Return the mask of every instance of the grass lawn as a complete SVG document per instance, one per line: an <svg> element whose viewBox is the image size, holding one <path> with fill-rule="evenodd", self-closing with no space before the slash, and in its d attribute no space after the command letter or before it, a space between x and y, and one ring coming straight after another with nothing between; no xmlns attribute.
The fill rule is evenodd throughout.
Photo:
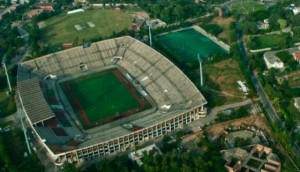
<svg viewBox="0 0 300 172"><path fill-rule="evenodd" d="M223 98L223 95L226 99L225 105L226 104L228 104L238 102L244 100L244 94L240 88L237 82L237 81L242 80L240 81L245 81L237 62L236 61L231 59L227 59L227 60L212 64L208 64L204 65L204 74L209 77L209 81L210 80L220 88L220 90L210 90L215 93L216 98L218 98L218 95L222 96L219 98Z"/></svg>
<svg viewBox="0 0 300 172"><path fill-rule="evenodd" d="M79 45L82 41L82 39L87 40L97 37L101 36L102 37L107 37L111 36L115 32L119 32L123 30L128 28L131 24L131 17L129 14L122 11L117 11L110 9L93 9L78 13L68 15L65 13L55 17L49 19L39 23L43 34L43 41L50 44L50 45L54 45L64 43L74 43L74 41L77 37ZM77 31L74 26L78 24L86 27L79 31ZM95 27L90 28L87 24L87 22L91 22L95 24Z"/></svg>
<svg viewBox="0 0 300 172"><path fill-rule="evenodd" d="M121 113L126 112L130 110L139 108L141 105L140 103L112 72L102 73L92 74L88 76L83 77L61 83L62 88L66 90L65 86L68 84L70 91L66 91L69 101L72 105L74 110L78 110L78 108L75 104L76 98L89 120L89 121L94 122L104 119L108 117L117 115Z"/></svg>
<svg viewBox="0 0 300 172"><path fill-rule="evenodd" d="M248 45L250 48L251 49L256 50L254 49L259 49L271 47L271 48L277 46L284 41L284 43L287 35L283 34L271 34L269 35L264 35L251 37L250 35L248 38Z"/></svg>
<svg viewBox="0 0 300 172"><path fill-rule="evenodd" d="M262 10L266 9L266 7L263 3L256 1L252 0L244 1L246 0L242 1L241 1L233 3L229 6L229 8L232 13L236 13L249 14L251 12Z"/></svg>
<svg viewBox="0 0 300 172"><path fill-rule="evenodd" d="M9 90L0 90L0 118L10 115L16 111L16 106L14 101L14 97L13 96L9 96L5 93Z"/></svg>

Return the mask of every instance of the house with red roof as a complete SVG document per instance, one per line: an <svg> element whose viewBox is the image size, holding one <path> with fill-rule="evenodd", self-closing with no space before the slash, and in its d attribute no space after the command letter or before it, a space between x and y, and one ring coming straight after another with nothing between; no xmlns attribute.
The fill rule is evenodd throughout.
<svg viewBox="0 0 300 172"><path fill-rule="evenodd" d="M300 51L293 53L294 60L296 60L299 64L300 62Z"/></svg>
<svg viewBox="0 0 300 172"><path fill-rule="evenodd" d="M46 3L37 3L34 5L37 9L41 9L45 11L54 11L52 4Z"/></svg>

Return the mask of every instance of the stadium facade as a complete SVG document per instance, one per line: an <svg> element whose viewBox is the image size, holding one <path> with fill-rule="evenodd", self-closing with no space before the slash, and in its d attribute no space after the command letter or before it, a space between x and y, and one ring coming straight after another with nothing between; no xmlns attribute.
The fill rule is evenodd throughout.
<svg viewBox="0 0 300 172"><path fill-rule="evenodd" d="M161 136L201 118L206 116L206 109L203 105L207 104L206 100L195 86L175 65L162 55L143 43L128 36L93 43L88 47L77 47L51 54L32 60L24 62L19 65L17 81L18 87L18 94L27 123L32 128L32 132L49 156L57 165L61 165L66 161L74 163L81 163L98 157L123 151L142 143ZM145 110L124 118L118 119L90 129L84 130L81 125L74 112L58 85L60 81L106 70L116 68L121 71L128 81L132 83L135 87L153 106L153 108Z"/></svg>

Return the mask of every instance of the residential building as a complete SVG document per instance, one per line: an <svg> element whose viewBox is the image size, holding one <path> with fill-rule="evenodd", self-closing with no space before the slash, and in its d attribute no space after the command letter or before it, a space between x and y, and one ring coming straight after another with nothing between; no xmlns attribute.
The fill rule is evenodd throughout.
<svg viewBox="0 0 300 172"><path fill-rule="evenodd" d="M254 130L256 129L251 130L245 129L246 130L241 130L228 133L226 137L225 138L225 142L224 142L227 148L232 148L236 147L235 144L237 138L244 139L244 140L249 139L251 145L264 143L268 143L267 139L264 133L265 132L263 132L259 130Z"/></svg>
<svg viewBox="0 0 300 172"><path fill-rule="evenodd" d="M50 4L38 4L37 8L41 9L45 11L53 11L54 10L52 5Z"/></svg>
<svg viewBox="0 0 300 172"><path fill-rule="evenodd" d="M33 17L38 15L42 13L44 10L40 9L33 9L35 10L30 10L27 14L27 15L29 18L33 18Z"/></svg>
<svg viewBox="0 0 300 172"><path fill-rule="evenodd" d="M257 144L247 149L249 150L238 148L237 148L226 150L221 151L223 159L226 161L225 168L226 168L228 172L241 172L245 171L262 172L280 172L281 170L281 163L277 155L273 153L271 148L258 144Z"/></svg>
<svg viewBox="0 0 300 172"><path fill-rule="evenodd" d="M17 5L15 4L11 6L6 8L2 11L0 13L0 20L5 18L6 17L12 12L16 11L20 5Z"/></svg>
<svg viewBox="0 0 300 172"><path fill-rule="evenodd" d="M296 60L299 64L300 62L300 51L293 53L294 60Z"/></svg>
<svg viewBox="0 0 300 172"><path fill-rule="evenodd" d="M300 7L294 7L292 10L294 15L298 15L300 12Z"/></svg>
<svg viewBox="0 0 300 172"><path fill-rule="evenodd" d="M257 22L257 29L261 30L265 30L269 29L270 26L269 21L268 19L265 19L262 21Z"/></svg>
<svg viewBox="0 0 300 172"><path fill-rule="evenodd" d="M268 69L272 68L279 69L283 69L284 67L284 63L272 52L268 52L264 54L264 60L266 65Z"/></svg>

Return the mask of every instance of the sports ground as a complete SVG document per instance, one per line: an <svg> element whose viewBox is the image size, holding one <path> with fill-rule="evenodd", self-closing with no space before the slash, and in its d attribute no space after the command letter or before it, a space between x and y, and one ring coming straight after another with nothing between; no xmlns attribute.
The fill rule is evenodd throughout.
<svg viewBox="0 0 300 172"><path fill-rule="evenodd" d="M39 23L39 25L41 28L43 41L49 44L54 45L65 43L74 43L81 44L83 39L86 41L91 39L100 37L105 38L113 35L113 33L117 33L123 30L128 28L131 24L131 16L123 11L117 11L110 9L91 9L83 12L72 14L62 14ZM79 31L75 29L74 25L85 25L83 29ZM91 28L87 26L86 22L91 22L96 26Z"/></svg>
<svg viewBox="0 0 300 172"><path fill-rule="evenodd" d="M89 128L117 119L128 116L151 107L151 106L127 80L123 76L119 71L115 69L99 73L92 74L72 80L61 83L60 85L68 99L75 112L82 123L84 128Z"/></svg>
<svg viewBox="0 0 300 172"><path fill-rule="evenodd" d="M261 2L257 1L239 1L241 2L237 1L239 2L235 2L230 5L229 8L232 13L237 13L248 14L252 12L266 10L267 7Z"/></svg>
<svg viewBox="0 0 300 172"><path fill-rule="evenodd" d="M221 53L226 52L224 49L208 38L199 32L192 28L188 28L190 29L187 29L158 36L157 38L159 42L160 42L169 50L174 52L184 59L184 61L190 61L197 60L197 55L199 52L199 54L202 58L206 58L210 56L211 54L216 53Z"/></svg>

